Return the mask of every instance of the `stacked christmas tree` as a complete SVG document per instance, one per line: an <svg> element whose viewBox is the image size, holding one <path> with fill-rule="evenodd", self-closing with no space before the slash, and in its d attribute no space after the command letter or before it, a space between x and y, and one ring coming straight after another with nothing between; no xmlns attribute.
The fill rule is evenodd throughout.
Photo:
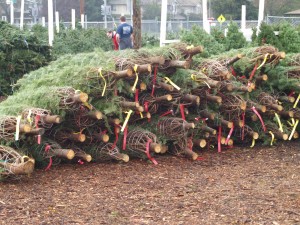
<svg viewBox="0 0 300 225"><path fill-rule="evenodd" d="M101 51L71 56L65 56L45 67L26 75L17 82L15 94L0 104L0 138L4 145L16 148L16 153L8 155L7 147L3 146L0 155L2 174L22 174L31 172L34 162L47 169L63 160L75 160L79 163L114 159L128 162L130 156L148 158L156 165L155 155L169 152L177 155L182 154L194 160L198 158L198 150L207 146L216 146L219 152L236 144L243 144L253 147L259 139L272 146L277 139L283 141L298 139L300 113L299 106L299 54L287 56L272 46L242 49L207 59L198 58L194 56L203 51L201 46L195 47L180 43L160 48L106 52ZM19 170L11 169L13 164Z"/></svg>

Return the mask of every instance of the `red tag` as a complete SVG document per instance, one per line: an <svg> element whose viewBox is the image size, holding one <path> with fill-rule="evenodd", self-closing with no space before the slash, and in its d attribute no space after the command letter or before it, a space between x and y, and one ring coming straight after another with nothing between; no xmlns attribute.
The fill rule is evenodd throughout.
<svg viewBox="0 0 300 225"><path fill-rule="evenodd" d="M254 68L251 73L251 74L249 78L249 80L253 80L251 79L253 78L258 67L258 64L256 64Z"/></svg>
<svg viewBox="0 0 300 225"><path fill-rule="evenodd" d="M236 73L233 67L234 66L229 67L231 68L231 73L232 71L233 76L236 76Z"/></svg>
<svg viewBox="0 0 300 225"><path fill-rule="evenodd" d="M140 101L137 99L139 99L138 95L139 97L139 89L136 89L135 96L135 102L136 102Z"/></svg>
<svg viewBox="0 0 300 225"><path fill-rule="evenodd" d="M49 170L51 168L52 164L52 157L49 158L49 163L47 167L46 166L45 171ZM45 152L49 152L49 151L51 148L51 146L47 144L45 147Z"/></svg>
<svg viewBox="0 0 300 225"><path fill-rule="evenodd" d="M218 135L218 152L221 152L221 126L219 126Z"/></svg>
<svg viewBox="0 0 300 225"><path fill-rule="evenodd" d="M115 124L114 128L114 132L116 137L112 147L113 150L116 146L116 142L117 143L119 137L119 133L117 131L118 126Z"/></svg>
<svg viewBox="0 0 300 225"><path fill-rule="evenodd" d="M123 147L122 145L124 151L125 149L126 151L126 144L127 138L128 126L126 126L126 128L124 130L123 143Z"/></svg>
<svg viewBox="0 0 300 225"><path fill-rule="evenodd" d="M157 64L154 68L154 74L153 83L151 95L153 98L154 94L155 86L156 82L157 72Z"/></svg>
<svg viewBox="0 0 300 225"><path fill-rule="evenodd" d="M234 125L232 125L232 128L231 128L229 133L226 139L225 144L226 145L227 145L230 138L232 134L234 129Z"/></svg>
<svg viewBox="0 0 300 225"><path fill-rule="evenodd" d="M266 132L266 127L262 118L258 111L256 110L254 106L251 108L254 112L259 118L263 128L264 132Z"/></svg>
<svg viewBox="0 0 300 225"><path fill-rule="evenodd" d="M173 110L170 110L166 112L159 116L162 117L163 117L169 114L172 114L173 112Z"/></svg>
<svg viewBox="0 0 300 225"><path fill-rule="evenodd" d="M245 112L243 112L242 117L243 124L242 127L242 140L244 140L244 136L245 126Z"/></svg>
<svg viewBox="0 0 300 225"><path fill-rule="evenodd" d="M180 109L181 115L183 120L187 120L185 118L184 109L184 105L182 104L180 104Z"/></svg>

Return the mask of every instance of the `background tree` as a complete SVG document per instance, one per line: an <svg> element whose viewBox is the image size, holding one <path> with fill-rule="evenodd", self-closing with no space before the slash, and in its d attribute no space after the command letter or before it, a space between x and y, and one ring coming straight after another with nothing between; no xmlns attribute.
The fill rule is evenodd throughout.
<svg viewBox="0 0 300 225"><path fill-rule="evenodd" d="M87 14L87 20L90 21L102 21L103 19L103 15L101 15L101 5L105 4L104 3L103 0L85 0L85 14Z"/></svg>
<svg viewBox="0 0 300 225"><path fill-rule="evenodd" d="M0 12L2 11L4 12L4 16L8 17L6 18L9 19L10 13L10 5L6 4L6 0L0 0Z"/></svg>
<svg viewBox="0 0 300 225"><path fill-rule="evenodd" d="M159 20L160 20L161 14L161 6L156 3L150 3L148 4L144 4L143 7L143 12L142 14L143 20L153 20L157 18Z"/></svg>
<svg viewBox="0 0 300 225"><path fill-rule="evenodd" d="M298 0L266 0L265 5L265 13L274 16L283 16L284 13L295 10L300 9L300 1ZM257 6L259 5L259 0L254 0L254 5Z"/></svg>
<svg viewBox="0 0 300 225"><path fill-rule="evenodd" d="M253 5L252 1L248 0L225 0L221 1L217 0L211 0L212 2L211 4L215 19L216 18L220 15L223 14L227 20L240 20L241 18L241 7L242 5L246 5L247 9L247 19L249 20L253 20L257 19L258 11L258 9Z"/></svg>

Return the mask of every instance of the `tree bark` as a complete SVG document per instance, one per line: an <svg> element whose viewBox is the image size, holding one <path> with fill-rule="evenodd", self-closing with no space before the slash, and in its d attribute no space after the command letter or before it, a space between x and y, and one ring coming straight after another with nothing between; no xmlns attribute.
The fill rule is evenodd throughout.
<svg viewBox="0 0 300 225"><path fill-rule="evenodd" d="M141 13L140 0L133 0L133 41L134 45L133 48L135 49L139 49L141 46L142 41L141 34Z"/></svg>

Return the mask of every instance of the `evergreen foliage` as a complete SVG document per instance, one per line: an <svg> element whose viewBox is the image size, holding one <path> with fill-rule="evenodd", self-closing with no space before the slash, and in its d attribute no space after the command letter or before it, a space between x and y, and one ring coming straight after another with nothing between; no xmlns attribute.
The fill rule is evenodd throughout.
<svg viewBox="0 0 300 225"><path fill-rule="evenodd" d="M8 95L12 93L11 85L14 85L19 78L24 74L43 66L47 65L52 58L49 47L46 41L33 33L27 30L22 31L18 28L10 25L4 21L0 21L0 95Z"/></svg>
<svg viewBox="0 0 300 225"><path fill-rule="evenodd" d="M211 30L211 34L215 39L218 43L225 44L226 42L226 38L224 32L224 31L219 28L215 27L212 27Z"/></svg>
<svg viewBox="0 0 300 225"><path fill-rule="evenodd" d="M297 31L292 25L288 23L284 23L279 26L279 34L278 39L282 48L283 51L291 53L299 53L300 51L300 31ZM280 47L279 45L278 48Z"/></svg>
<svg viewBox="0 0 300 225"><path fill-rule="evenodd" d="M237 24L231 21L228 27L228 31L225 43L226 50L235 49L241 48L246 46L246 40L243 34L239 30L239 28Z"/></svg>
<svg viewBox="0 0 300 225"><path fill-rule="evenodd" d="M257 44L260 45L269 44L281 49L281 45L278 39L274 33L274 31L273 27L269 25L264 22L260 24L259 33L257 37Z"/></svg>
<svg viewBox="0 0 300 225"><path fill-rule="evenodd" d="M225 50L225 46L220 43L218 43L214 37L206 33L203 29L198 26L194 25L190 31L184 30L183 29L180 35L181 42L182 41L189 44L195 45L200 45L205 46L204 52L200 54L200 56L205 57L207 57L224 52Z"/></svg>

